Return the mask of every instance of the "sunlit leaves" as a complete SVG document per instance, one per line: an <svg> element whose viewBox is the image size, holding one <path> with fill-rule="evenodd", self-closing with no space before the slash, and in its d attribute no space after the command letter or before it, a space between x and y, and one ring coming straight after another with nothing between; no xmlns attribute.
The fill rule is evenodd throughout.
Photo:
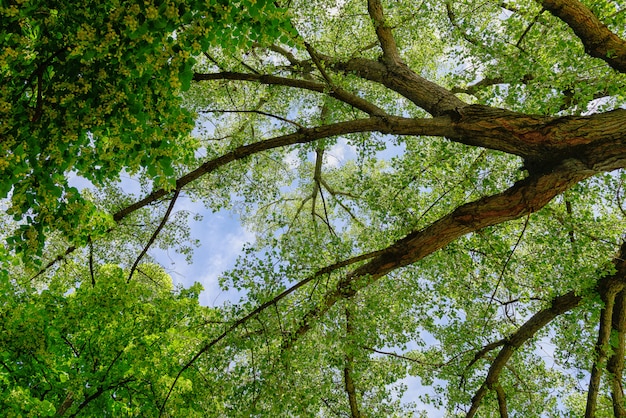
<svg viewBox="0 0 626 418"><path fill-rule="evenodd" d="M0 197L12 197L12 212L17 217L25 217L30 230L42 237L56 220L73 225L56 224L54 228L70 234L76 222L60 204L71 190L66 177L71 173L83 177L98 186L115 179L123 169L133 174L144 168L157 187L172 187L177 167L194 161L193 143L184 139L194 125L192 114L181 107L180 92L189 89L196 55L211 45L233 50L250 47L253 42L266 42L282 35L287 27L283 11L270 2L244 2L237 5L227 2L137 2L131 3L86 1L56 8L34 0L20 2L2 8L0 71L4 80L0 93L2 152ZM73 196L66 203L79 205L84 202L80 196ZM40 242L29 247L35 254L41 248Z"/></svg>

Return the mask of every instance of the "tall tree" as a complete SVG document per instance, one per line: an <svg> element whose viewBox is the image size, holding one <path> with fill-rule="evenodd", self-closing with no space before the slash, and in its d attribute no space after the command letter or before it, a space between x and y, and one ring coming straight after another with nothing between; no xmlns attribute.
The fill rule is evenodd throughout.
<svg viewBox="0 0 626 418"><path fill-rule="evenodd" d="M120 325L108 336L65 318L46 326L50 341L87 341L85 356L55 348L45 352L50 361L25 362L20 355L36 346L33 328L20 329L21 318L4 325L19 342L2 346L3 401L17 412L21 398L50 413L80 415L88 403L113 413L137 414L142 401L161 416L197 413L201 416L388 416L408 414L432 404L452 416L626 416L623 391L626 336L626 244L623 239L626 210L623 203L626 157L626 6L616 1L413 1L349 0L341 2L293 1L281 5L255 2L200 4L149 5L88 7L85 21L56 9L3 8L9 28L0 69L11 78L3 87L3 166L6 173L18 230L4 252L4 295L15 302L3 306L3 315L23 318L71 315L79 307L108 315L121 309ZM256 236L232 270L223 274L222 286L244 290L241 302L206 311L197 306L171 331L159 328L155 341L176 359L158 360L153 351L134 351L135 339L148 339L145 317L160 324L164 316L96 304L112 279L116 289L129 289L118 303L153 300L144 278L163 277L156 267L145 273L151 246L182 246L184 218L173 215L180 194L202 201L211 210L236 210ZM123 170L138 174L144 196L137 199L114 182ZM74 173L89 179L95 186L81 192L66 185ZM161 294L166 315L175 316L181 297ZM107 359L110 371L81 372L97 358ZM16 257L39 249L39 271ZM72 378L71 390L48 377L48 369ZM77 213L68 194L94 209ZM56 289L57 302L51 304L40 287ZM102 41L119 24L125 37ZM30 52L17 60L12 42ZM51 131L60 119L71 131ZM35 376L48 386L29 385L28 376ZM413 376L421 383L407 388L404 379ZM71 28L68 40L59 32L61 25ZM78 89L83 82L102 87ZM171 16L174 23L153 24ZM73 354L82 361L61 361ZM421 402L404 402L403 394ZM106 83L96 84L101 70ZM27 305L37 313L23 315ZM33 24L42 15L47 24Z"/></svg>

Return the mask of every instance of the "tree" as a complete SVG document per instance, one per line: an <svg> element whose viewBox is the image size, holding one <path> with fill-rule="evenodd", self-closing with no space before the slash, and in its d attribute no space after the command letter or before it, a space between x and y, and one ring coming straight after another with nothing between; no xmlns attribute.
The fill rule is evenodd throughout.
<svg viewBox="0 0 626 418"><path fill-rule="evenodd" d="M4 16L13 16L2 42L29 48L23 60L6 48L0 66L12 81L3 85L3 149L8 179L2 192L11 194L15 226L5 220L4 228L12 237L4 251L4 316L35 310L3 326L18 337L15 345L3 342L3 402L17 412L23 399L47 413L81 414L85 403L112 413L138 414L138 404L150 405L150 414L216 416L398 416L416 412L423 406L402 402L403 379L412 375L434 390L421 393L421 402L438 406L450 416L626 416L623 392L626 337L626 244L623 240L626 151L626 75L626 8L614 1L547 0L531 2L350 0L332 4L322 1L227 5L176 4L170 16L174 23L148 24L151 7L138 5L141 27L126 23L127 48L114 55L89 33L84 22L127 21L129 14L119 4L91 8L83 20L47 9L44 25L34 24L40 10L4 8ZM241 302L205 310L180 296L198 288L156 298L167 308L157 314L129 308L154 296L143 281L163 274L148 262L151 246L185 246L184 213L172 216L181 194L205 203L206 208L235 210L256 235L221 284L245 291ZM45 361L25 361L22 353L38 345L30 340L52 314L69 319L78 305L81 312L121 312L121 325L88 355L89 366L67 361L75 341L90 341L88 324L62 319L49 325L50 345ZM150 337L175 358L162 361L153 353L119 348ZM135 174L143 186L144 197L136 198L115 183L123 169ZM124 64L81 97L66 95L98 77L98 66ZM162 324L180 312L188 316L169 333L162 327L152 338L140 318ZM65 121L77 121L68 142L53 134L61 102ZM123 293L124 309L98 305L111 288ZM103 373L91 364L102 355L113 366L122 351L124 367ZM76 172L95 184L82 192L68 186L68 177ZM33 378L66 372L64 379L39 391ZM105 91L113 109L95 123L91 119ZM146 76L143 62L155 55L161 64ZM69 26L71 35L55 46L59 25ZM207 41L207 31L221 26L229 28ZM24 317L40 322L18 332ZM164 40L142 50L144 38ZM69 67L68 80L53 64ZM255 17L250 28L240 9ZM56 79L69 83L61 95ZM167 15L168 2L153 18ZM153 363L157 374L142 374ZM123 107L114 105L121 92ZM93 366L93 376L81 372Z"/></svg>

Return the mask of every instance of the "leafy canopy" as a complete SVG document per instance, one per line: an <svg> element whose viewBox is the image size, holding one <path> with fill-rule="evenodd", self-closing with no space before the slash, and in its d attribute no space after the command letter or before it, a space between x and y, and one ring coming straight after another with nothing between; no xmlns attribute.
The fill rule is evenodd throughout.
<svg viewBox="0 0 626 418"><path fill-rule="evenodd" d="M626 416L623 368L626 355L626 261L624 189L626 158L626 8L618 2L565 0L524 1L294 0L287 2L103 2L54 6L26 1L2 5L0 107L1 189L7 207L1 229L9 244L1 249L0 403L13 416L464 416L585 417ZM235 212L253 235L232 268L219 275L222 290L237 290L240 298L218 306L200 306L202 286L178 287L158 261L154 249L177 250L193 261L194 229L208 226L191 218L197 210ZM209 285L212 273L195 267L191 279ZM227 237L198 233L204 239L227 243ZM209 256L201 245L196 254L204 263ZM90 185L78 190L79 178Z"/></svg>

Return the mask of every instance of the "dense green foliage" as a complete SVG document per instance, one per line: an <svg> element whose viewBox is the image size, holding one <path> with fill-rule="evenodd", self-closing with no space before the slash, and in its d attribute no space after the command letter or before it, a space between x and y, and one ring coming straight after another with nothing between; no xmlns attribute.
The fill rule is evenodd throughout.
<svg viewBox="0 0 626 418"><path fill-rule="evenodd" d="M623 368L626 349L626 264L624 188L626 157L626 4L613 1L382 1L377 0L93 2L58 4L26 0L3 2L0 11L0 193L5 210L0 229L8 244L0 247L0 408L8 416L278 416L626 417ZM202 285L176 286L152 249L173 250L207 259L206 242L227 240L210 234L194 242L193 211L234 211L254 236L233 267L219 276L223 290L237 290L242 299L211 307L199 305ZM193 282L208 276L196 267Z"/></svg>
<svg viewBox="0 0 626 418"><path fill-rule="evenodd" d="M0 9L0 32L2 47L0 66L3 81L0 91L0 131L2 155L0 197L12 196L9 212L18 220L27 219L12 243L23 252L38 252L44 244L45 234L51 227L84 244L87 233L102 233L110 224L91 222L96 208L84 201L77 189L68 185L67 175L78 175L99 186L118 178L122 172L135 173L142 169L157 186L171 188L181 167L192 162L198 144L189 134L194 125L193 115L181 105L180 92L189 89L197 56L214 44L235 50L248 48L257 40L274 39L281 35L279 11L270 1L241 1L237 6L221 1L152 2L91 1L50 3L35 0L10 2Z"/></svg>

